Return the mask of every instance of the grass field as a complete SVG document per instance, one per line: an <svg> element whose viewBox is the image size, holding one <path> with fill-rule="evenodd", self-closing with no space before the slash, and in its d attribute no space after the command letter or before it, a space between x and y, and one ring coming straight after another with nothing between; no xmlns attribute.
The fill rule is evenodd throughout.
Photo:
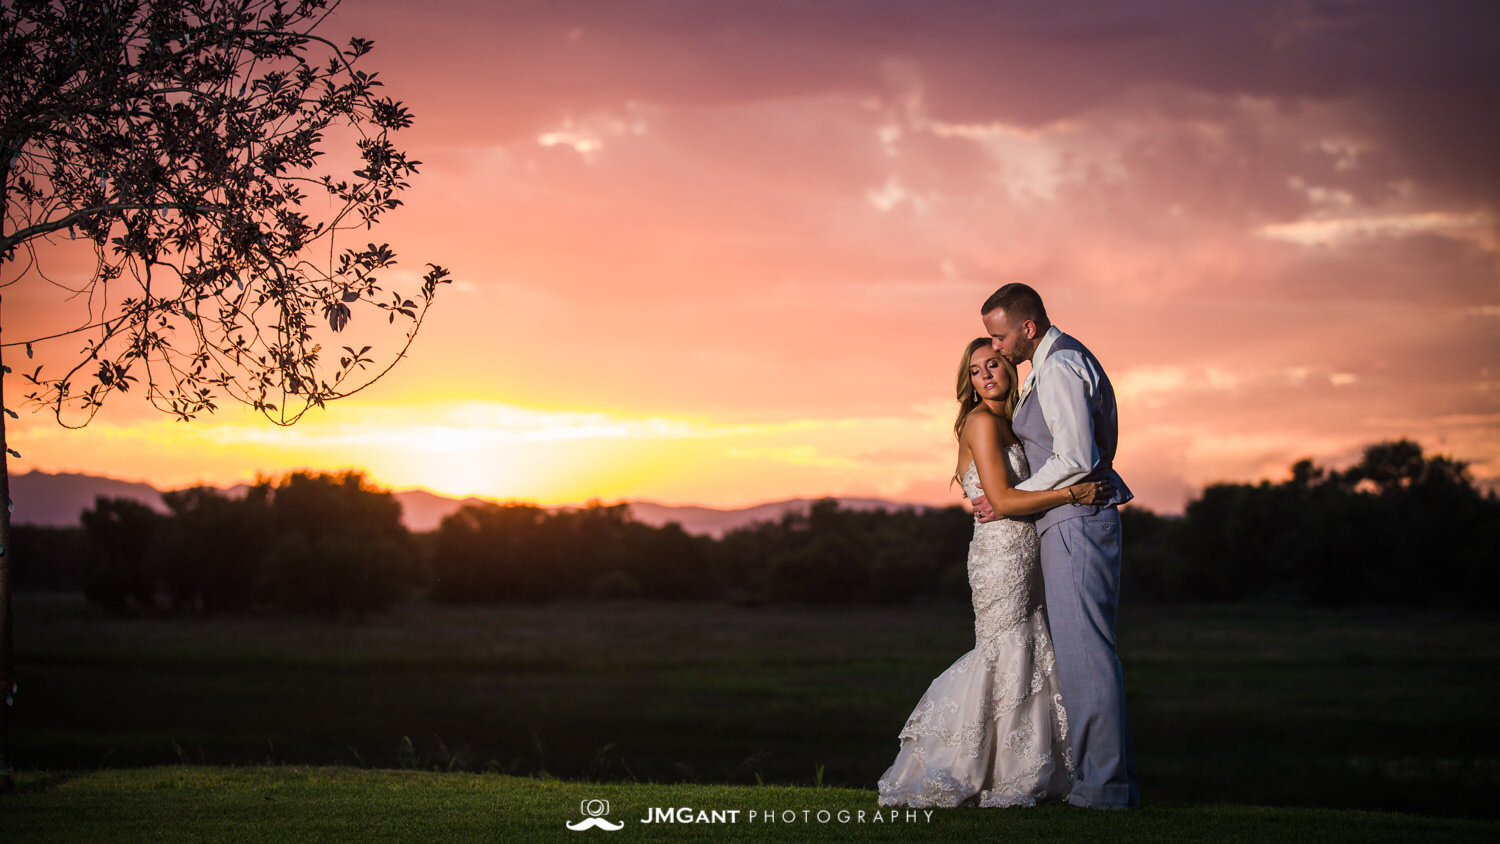
<svg viewBox="0 0 1500 844"><path fill-rule="evenodd" d="M1135 812L1097 812L1058 806L1006 811L964 809L936 811L878 809L869 790L707 785L591 784L487 774L288 767L228 768L178 766L23 776L20 792L0 801L7 842L146 841L445 841L906 841L1049 840L1119 842L1142 841L1317 841L1390 842L1495 841L1500 823L1349 810L1207 805L1153 805ZM582 821L581 802L608 800L607 820L624 826L613 834L597 830L570 831L564 824ZM653 808L672 810L673 821L663 822Z"/></svg>
<svg viewBox="0 0 1500 844"><path fill-rule="evenodd" d="M894 756L898 728L930 680L972 644L971 618L965 605L817 611L639 603L464 609L412 605L361 624L266 616L198 620L116 619L98 615L73 596L19 595L16 600L19 690L12 744L21 771L60 771L59 790L111 775L99 770L187 762L196 765L327 765L548 776L629 786L652 783L829 785L868 790ZM1486 818L1500 816L1491 795L1500 783L1500 729L1493 716L1500 675L1500 619L1403 612L1337 612L1254 608L1127 607L1120 626L1130 705L1147 804L1203 807L1224 804L1371 810ZM532 783L494 776L464 782Z"/></svg>

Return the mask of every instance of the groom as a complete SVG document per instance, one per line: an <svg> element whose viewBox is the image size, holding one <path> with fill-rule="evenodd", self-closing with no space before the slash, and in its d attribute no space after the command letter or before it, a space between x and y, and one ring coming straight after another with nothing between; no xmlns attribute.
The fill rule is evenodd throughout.
<svg viewBox="0 0 1500 844"><path fill-rule="evenodd" d="M1013 429L1023 444L1033 475L1016 486L1024 490L1056 489L1087 480L1107 480L1115 492L1106 505L1062 505L1037 517L1046 600L1077 778L1068 802L1092 808L1123 808L1139 806L1138 780L1126 713L1122 667L1114 645L1121 561L1121 526L1117 507L1133 497L1112 466L1118 438L1117 411L1113 388L1096 358L1080 342L1051 325L1039 294L1026 284L1012 283L999 288L980 310L994 349L1012 364L1032 363L1014 414ZM974 501L982 522L993 518L982 496Z"/></svg>

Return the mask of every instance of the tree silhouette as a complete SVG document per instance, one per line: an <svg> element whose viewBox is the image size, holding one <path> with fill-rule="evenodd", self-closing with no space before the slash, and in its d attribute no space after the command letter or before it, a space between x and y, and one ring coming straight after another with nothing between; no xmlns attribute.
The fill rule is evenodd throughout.
<svg viewBox="0 0 1500 844"><path fill-rule="evenodd" d="M1383 494L1416 488L1443 486L1459 487L1472 485L1467 463L1440 455L1431 457L1424 455L1420 445L1406 438L1372 445L1366 448L1360 462L1336 477L1339 484L1346 489L1368 491Z"/></svg>
<svg viewBox="0 0 1500 844"><path fill-rule="evenodd" d="M83 341L72 363L25 373L31 402L48 408L68 427L87 425L111 393L136 390L157 408L186 421L227 399L248 405L278 424L292 424L309 409L359 391L388 371L407 351L448 271L431 264L414 299L386 289L380 278L396 261L385 244L339 249L336 234L369 227L395 207L417 165L389 137L412 122L402 103L380 95L376 75L355 67L373 45L357 37L342 47L314 33L338 2L321 0L8 0L0 8L0 194L2 286L53 284L62 296L87 304L88 316L68 331L3 344L7 350L68 336ZM369 345L338 342L358 310L386 316L395 352L378 361ZM0 555L0 687L8 703L13 690L8 561ZM46 271L50 260L77 261L81 250L92 268L83 281L65 284ZM11 785L5 736L8 706L0 704L0 791ZM348 153L325 160L323 146L331 139L347 139ZM9 547L9 514L0 507L0 550ZM8 501L7 466L0 460L0 495Z"/></svg>
<svg viewBox="0 0 1500 844"><path fill-rule="evenodd" d="M162 499L169 511L153 538L150 556L152 574L157 578L159 587L168 595L173 610L194 609L205 614L249 608L262 563L273 534L268 483L256 483L241 497L232 497L212 488L200 486L163 493Z"/></svg>
<svg viewBox="0 0 1500 844"><path fill-rule="evenodd" d="M1184 517L1167 524L1132 515L1124 535L1132 544L1126 578L1158 599L1213 601L1249 600L1329 606L1372 605L1465 608L1491 611L1497 577L1493 563L1493 538L1500 535L1500 501L1479 491L1465 462L1443 455L1426 455L1414 441L1402 439L1367 446L1359 463L1339 472L1302 460L1291 466L1289 481L1212 484L1187 505Z"/></svg>
<svg viewBox="0 0 1500 844"><path fill-rule="evenodd" d="M92 509L83 511L80 520L88 540L88 565L86 571L85 594L89 601L116 612L123 612L132 601L140 609L155 608L155 589L148 567L148 550L154 529L162 517L145 504L131 499L98 496Z"/></svg>
<svg viewBox="0 0 1500 844"><path fill-rule="evenodd" d="M383 609L405 596L416 577L416 550L401 519L401 506L392 493L369 484L361 472L345 472L337 474L298 472L288 475L269 492L273 542L268 552L261 587L265 598L286 609L324 613L334 617L346 608L361 618L367 611Z"/></svg>
<svg viewBox="0 0 1500 844"><path fill-rule="evenodd" d="M432 565L432 597L445 603L542 602L553 598L561 586L572 585L566 577L560 578L554 570L558 557L549 536L549 515L540 508L530 504L487 502L464 506L444 518L438 531Z"/></svg>

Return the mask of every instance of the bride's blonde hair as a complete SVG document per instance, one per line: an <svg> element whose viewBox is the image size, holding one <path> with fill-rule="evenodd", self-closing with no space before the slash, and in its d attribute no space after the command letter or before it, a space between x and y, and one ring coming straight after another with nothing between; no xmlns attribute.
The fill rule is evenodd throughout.
<svg viewBox="0 0 1500 844"><path fill-rule="evenodd" d="M969 342L963 353L957 373L956 396L959 406L954 427L955 438L959 439L969 415L979 404L981 400L973 385L969 371L971 358L978 349L991 346L991 339L987 337L980 337ZM1012 419L1019 395L1019 377L1016 367L1002 356L998 356L1009 377L1010 387L1002 406L1004 417L1007 421ZM950 484L962 481L956 469Z"/></svg>
<svg viewBox="0 0 1500 844"><path fill-rule="evenodd" d="M969 370L971 358L976 351L991 345L991 338L981 337L970 341L964 351L957 374L956 395L959 407L954 427L955 438L960 437L969 413L979 404L980 398L973 385ZM1017 368L1002 356L997 355L1009 376L1010 388L1003 402L1003 416L1008 422L1012 418L1019 396L1019 378Z"/></svg>

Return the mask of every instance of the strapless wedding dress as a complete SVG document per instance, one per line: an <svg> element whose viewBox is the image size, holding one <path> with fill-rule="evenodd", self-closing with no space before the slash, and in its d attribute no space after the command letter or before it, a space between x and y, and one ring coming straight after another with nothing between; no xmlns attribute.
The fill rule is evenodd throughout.
<svg viewBox="0 0 1500 844"><path fill-rule="evenodd" d="M1038 801L1066 799L1073 779L1073 765L1067 740L1067 715L1055 675L1055 658L1048 628L1039 560L1039 538L1031 520L1021 516L976 525L967 558L975 617L976 646L933 681L900 733L901 746L897 758L878 783L880 806L938 807L1035 805ZM1017 444L1004 449L1013 484L1030 475L1023 448ZM979 494L977 469L971 464L962 478L963 489L971 499Z"/></svg>

